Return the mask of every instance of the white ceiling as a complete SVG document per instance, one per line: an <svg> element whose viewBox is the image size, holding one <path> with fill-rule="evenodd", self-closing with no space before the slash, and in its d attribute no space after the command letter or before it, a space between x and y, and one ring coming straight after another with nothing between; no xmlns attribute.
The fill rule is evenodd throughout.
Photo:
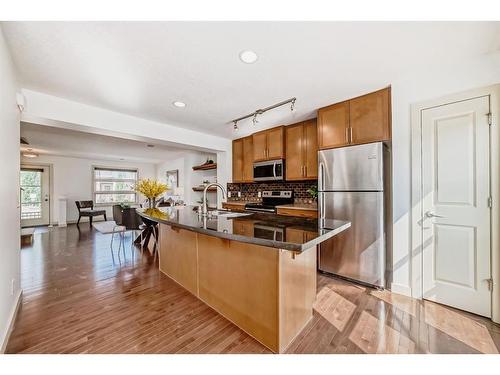
<svg viewBox="0 0 500 375"><path fill-rule="evenodd" d="M21 137L26 138L30 145L21 145L21 151L25 151L29 149L41 155L51 155L103 160L152 163L156 164L179 157L187 151L156 143L153 148L147 147L147 143L138 141L99 135L72 130L38 125L23 122L21 125Z"/></svg>
<svg viewBox="0 0 500 375"><path fill-rule="evenodd" d="M228 121L290 97L297 96L297 112L292 116L287 107L262 115L258 128L290 123L314 116L316 108L388 85L400 78L437 62L443 64L500 50L500 22L472 22L439 23L419 22L398 23L352 22L127 22L3 22L2 26L20 76L20 83L26 88L141 117L230 138L237 137ZM258 52L259 60L250 66L241 62L237 55L246 48ZM177 100L185 102L188 106L182 110L170 104ZM253 131L249 120L240 134Z"/></svg>

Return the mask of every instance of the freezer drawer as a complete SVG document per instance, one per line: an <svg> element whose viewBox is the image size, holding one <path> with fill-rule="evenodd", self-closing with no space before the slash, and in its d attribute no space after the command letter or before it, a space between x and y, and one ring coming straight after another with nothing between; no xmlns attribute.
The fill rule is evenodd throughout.
<svg viewBox="0 0 500 375"><path fill-rule="evenodd" d="M383 191L383 143L378 142L369 144L352 146L328 150L319 151L319 182L318 191Z"/></svg>
<svg viewBox="0 0 500 375"><path fill-rule="evenodd" d="M346 277L380 287L385 287L385 250L384 227L384 197L383 192L322 192L325 210L324 217L328 219L346 220L351 222L350 228L320 245L319 269L323 271Z"/></svg>

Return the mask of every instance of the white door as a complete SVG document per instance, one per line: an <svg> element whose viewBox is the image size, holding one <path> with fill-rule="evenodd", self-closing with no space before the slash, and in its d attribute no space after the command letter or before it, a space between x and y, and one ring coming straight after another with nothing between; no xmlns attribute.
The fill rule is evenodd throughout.
<svg viewBox="0 0 500 375"><path fill-rule="evenodd" d="M489 127L488 121L489 105L489 95L427 109L422 112L422 151L423 215L422 221L423 231L423 298L485 316L491 317L491 292L489 288L490 270L490 222Z"/></svg>
<svg viewBox="0 0 500 375"><path fill-rule="evenodd" d="M21 226L25 227L43 225L49 225L50 198L49 193L50 184L49 177L49 166L22 165L20 175L21 197Z"/></svg>

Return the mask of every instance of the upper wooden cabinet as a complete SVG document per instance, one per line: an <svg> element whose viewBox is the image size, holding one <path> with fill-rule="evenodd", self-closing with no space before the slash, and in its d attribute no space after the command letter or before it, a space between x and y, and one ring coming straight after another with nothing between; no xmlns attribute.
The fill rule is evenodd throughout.
<svg viewBox="0 0 500 375"><path fill-rule="evenodd" d="M284 158L284 126L278 127L262 131L252 134L253 140L253 161L263 161L268 160L279 159Z"/></svg>
<svg viewBox="0 0 500 375"><path fill-rule="evenodd" d="M232 168L233 172L232 174L233 178L233 182L241 182L243 178L243 139L236 139L238 140L233 140L232 145Z"/></svg>
<svg viewBox="0 0 500 375"><path fill-rule="evenodd" d="M343 102L322 108L318 112L318 133L319 149L325 149L373 142L390 140L391 136L391 127L390 118L391 114L390 95L390 88L386 88L381 90Z"/></svg>
<svg viewBox="0 0 500 375"><path fill-rule="evenodd" d="M318 110L318 141L319 149L325 149L344 146L349 144L349 101L338 103Z"/></svg>
<svg viewBox="0 0 500 375"><path fill-rule="evenodd" d="M243 175L242 182L253 182L253 136L248 136L243 139Z"/></svg>
<svg viewBox="0 0 500 375"><path fill-rule="evenodd" d="M233 141L233 182L237 183L244 182L253 182L253 140L251 135L247 137L241 138Z"/></svg>
<svg viewBox="0 0 500 375"><path fill-rule="evenodd" d="M317 178L317 152L318 148L317 139L317 133L316 118L285 127L286 151L287 158L286 161L286 180L304 180Z"/></svg>

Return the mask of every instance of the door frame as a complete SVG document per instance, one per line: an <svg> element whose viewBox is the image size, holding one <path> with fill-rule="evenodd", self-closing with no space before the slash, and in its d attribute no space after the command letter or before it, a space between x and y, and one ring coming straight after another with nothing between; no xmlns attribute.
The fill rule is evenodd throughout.
<svg viewBox="0 0 500 375"><path fill-rule="evenodd" d="M53 192L54 194L53 187L53 164L46 163L28 162L21 160L19 171L23 168L35 167L39 167L48 168L49 178L49 211L48 222L49 220L48 226L51 227L53 226L52 220L53 208ZM19 216L20 223L19 224L21 228L21 220Z"/></svg>
<svg viewBox="0 0 500 375"><path fill-rule="evenodd" d="M422 162L421 158L422 146L422 110L479 97L490 96L490 109L492 116L492 124L490 128L490 186L493 203L491 211L490 229L491 263L491 273L493 281L492 302L492 318L494 322L500 323L500 195L500 133L498 126L500 103L500 84L474 89L459 93L445 96L440 98L411 105L411 200L410 257L410 281L412 298L423 299L423 237L422 228L420 224L423 217L422 196Z"/></svg>

